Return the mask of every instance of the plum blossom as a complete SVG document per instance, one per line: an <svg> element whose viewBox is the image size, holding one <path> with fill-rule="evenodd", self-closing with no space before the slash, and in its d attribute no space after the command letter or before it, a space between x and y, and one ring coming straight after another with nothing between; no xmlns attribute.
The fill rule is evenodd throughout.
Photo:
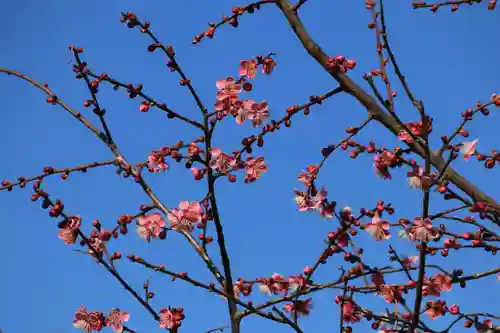
<svg viewBox="0 0 500 333"><path fill-rule="evenodd" d="M160 312L160 316L159 327L162 328L172 329L175 325L175 320L174 313L169 309L161 309Z"/></svg>
<svg viewBox="0 0 500 333"><path fill-rule="evenodd" d="M305 315L305 316L309 315L312 308L312 303L311 305L312 297L311 297L306 300L300 300L294 301L291 303L284 305L284 311L290 313L295 313L299 316L301 315Z"/></svg>
<svg viewBox="0 0 500 333"><path fill-rule="evenodd" d="M464 161L465 160L469 160L470 156L474 155L476 153L476 149L478 142L478 138L474 139L476 140L465 142L463 142L461 148L460 147L460 152L463 156Z"/></svg>
<svg viewBox="0 0 500 333"><path fill-rule="evenodd" d="M304 170L299 174L298 179L298 180L308 188L311 186L316 174L319 169L319 165L317 164L313 164L308 166L307 166L306 170Z"/></svg>
<svg viewBox="0 0 500 333"><path fill-rule="evenodd" d="M401 297L401 293L397 285L391 285L385 284L380 286L380 288L379 295L385 298L386 303L397 303L402 299Z"/></svg>
<svg viewBox="0 0 500 333"><path fill-rule="evenodd" d="M248 157L245 163L245 171L246 175L244 180L246 183L249 182L253 182L260 178L263 173L268 171L268 168L266 164L265 165L264 157L258 157L256 158Z"/></svg>
<svg viewBox="0 0 500 333"><path fill-rule="evenodd" d="M64 241L65 244L73 244L75 243L78 236L78 231L81 224L81 217L77 216L70 216L67 220L63 221L60 225L60 230L58 234L58 238Z"/></svg>
<svg viewBox="0 0 500 333"><path fill-rule="evenodd" d="M400 163L400 158L396 156L396 154L388 150L384 150L383 152L378 155L374 157L374 167L376 172L381 178L386 179L393 179L389 171L389 167L394 167Z"/></svg>
<svg viewBox="0 0 500 333"><path fill-rule="evenodd" d="M345 322L360 322L361 318L361 314L359 313L357 305L351 300L346 300L348 301L344 301L342 305L343 309L343 318Z"/></svg>
<svg viewBox="0 0 500 333"><path fill-rule="evenodd" d="M148 160L148 165L153 171L154 172L159 172L166 171L169 167L169 165L165 162L164 155L158 152L153 152L149 155Z"/></svg>
<svg viewBox="0 0 500 333"><path fill-rule="evenodd" d="M444 316L447 310L446 307L446 303L443 301L439 300L437 301L431 301L427 302L427 307L425 311L426 314L433 320L437 319L437 317L442 316Z"/></svg>
<svg viewBox="0 0 500 333"><path fill-rule="evenodd" d="M92 248L93 249L89 248L87 252L94 260L98 261L98 259L101 258L104 252L105 248L105 242L98 236L94 237L91 237L87 240L89 240L89 244ZM96 255L97 252L97 256Z"/></svg>
<svg viewBox="0 0 500 333"><path fill-rule="evenodd" d="M253 59L249 60L244 60L240 62L240 66L238 70L238 74L242 76L245 76L250 79L255 78L256 75L257 65L256 61Z"/></svg>
<svg viewBox="0 0 500 333"><path fill-rule="evenodd" d="M253 127L257 127L262 124L264 120L268 119L269 116L268 103L267 101L260 102L256 102L252 100L244 100L243 103L243 107L246 111L246 115L250 121L252 120Z"/></svg>
<svg viewBox="0 0 500 333"><path fill-rule="evenodd" d="M413 256L409 257L405 256L406 257L401 258L401 262L404 267L409 268L413 267L413 264L417 262L419 258L418 256Z"/></svg>
<svg viewBox="0 0 500 333"><path fill-rule="evenodd" d="M295 194L295 201L299 207L299 211L302 212L310 210L319 210L322 205L326 199L327 193L326 189L322 188L321 190L317 192L314 196L311 196L307 193L303 191L298 190L294 190Z"/></svg>
<svg viewBox="0 0 500 333"><path fill-rule="evenodd" d="M252 283L249 283L244 280L245 279L239 278L233 287L233 291L236 298L239 298L241 293L245 296L249 296L251 294L252 290ZM226 299L224 296L222 298Z"/></svg>
<svg viewBox="0 0 500 333"><path fill-rule="evenodd" d="M417 217L413 220L413 224L409 231L409 238L414 241L417 240L424 242L428 242L436 239L439 237L439 233L437 229L433 227L431 219L427 218L423 219L421 217Z"/></svg>
<svg viewBox="0 0 500 333"><path fill-rule="evenodd" d="M195 202L181 201L179 205L179 209L172 209L168 214L168 221L170 226L174 231L181 232L191 232L194 228L193 223L201 222L202 218L203 210L199 202Z"/></svg>
<svg viewBox="0 0 500 333"><path fill-rule="evenodd" d="M222 174L227 174L234 167L236 163L236 159L232 156L230 156L222 152L220 149L216 148L217 149L212 149L211 154L211 160L209 164L210 167L218 172Z"/></svg>
<svg viewBox="0 0 500 333"><path fill-rule="evenodd" d="M405 124L408 129L413 135L414 137L418 137L424 135L424 127L422 122L410 122ZM415 141L411 134L405 130L401 130L398 134L399 139L407 143L411 143ZM432 131L432 125L429 121L429 128L428 132L431 133Z"/></svg>
<svg viewBox="0 0 500 333"><path fill-rule="evenodd" d="M152 238L158 237L163 230L165 225L165 221L159 213L153 213L155 214L141 216L138 218L137 225L137 232L142 239L150 242Z"/></svg>
<svg viewBox="0 0 500 333"><path fill-rule="evenodd" d="M476 324L474 325L478 333L491 333L498 332L499 329L500 331L500 326L493 327L493 323L491 320L487 319L482 322L483 323L478 322L474 323Z"/></svg>
<svg viewBox="0 0 500 333"><path fill-rule="evenodd" d="M430 178L426 176L424 176L424 168L423 168L419 166L414 166L412 171L407 173L408 178L409 186L413 188L425 189L429 188L432 182Z"/></svg>
<svg viewBox="0 0 500 333"><path fill-rule="evenodd" d="M301 275L297 276L290 276L288 279L288 290L293 294L300 292L302 292L308 290L308 281Z"/></svg>
<svg viewBox="0 0 500 333"><path fill-rule="evenodd" d="M100 312L87 312L85 306L81 304L81 306L75 313L75 318L72 325L76 328L82 329L84 332L99 331L103 328L103 324L104 318L103 314Z"/></svg>
<svg viewBox="0 0 500 333"><path fill-rule="evenodd" d="M367 232L376 240L378 241L385 240L389 239L391 236L389 232L390 225L388 221L381 220L379 215L380 214L376 213L371 222L370 222L364 227Z"/></svg>
<svg viewBox="0 0 500 333"><path fill-rule="evenodd" d="M104 323L106 327L111 327L115 333L122 333L124 329L123 324L123 322L127 322L129 320L130 316L131 315L127 312L123 312L119 310L121 309L116 308L111 311L105 319Z"/></svg>
<svg viewBox="0 0 500 333"><path fill-rule="evenodd" d="M201 180L204 176L205 175L207 170L205 169L201 169L196 167L192 167L191 169L193 176L195 180Z"/></svg>
<svg viewBox="0 0 500 333"><path fill-rule="evenodd" d="M190 157L198 155L203 152L203 149L199 147L198 147L196 142L193 142L189 144L188 147L187 152L188 150L188 156L190 156Z"/></svg>
<svg viewBox="0 0 500 333"><path fill-rule="evenodd" d="M423 289L423 293L428 296L434 296L439 297L442 291L451 291L452 287L452 279L440 273L439 273L429 279L424 279Z"/></svg>
<svg viewBox="0 0 500 333"><path fill-rule="evenodd" d="M218 102L222 102L227 100L234 101L238 99L238 95L242 90L241 85L235 81L233 77L229 77L225 80L216 80L216 86L219 91L217 93L216 98Z"/></svg>
<svg viewBox="0 0 500 333"><path fill-rule="evenodd" d="M457 304L453 304L453 305L449 307L449 312L454 315L456 315L460 313L460 309L458 305Z"/></svg>
<svg viewBox="0 0 500 333"><path fill-rule="evenodd" d="M260 291L268 295L277 295L281 293L285 293L288 288L288 283L283 276L275 272L270 278L260 278L256 280L259 282L259 287Z"/></svg>

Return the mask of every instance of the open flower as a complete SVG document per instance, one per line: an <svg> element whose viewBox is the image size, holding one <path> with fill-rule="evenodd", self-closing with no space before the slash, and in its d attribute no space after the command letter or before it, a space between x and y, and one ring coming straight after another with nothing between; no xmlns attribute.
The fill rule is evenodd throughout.
<svg viewBox="0 0 500 333"><path fill-rule="evenodd" d="M175 320L173 312L169 309L161 309L160 312L160 316L159 327L162 328L172 329L175 325Z"/></svg>
<svg viewBox="0 0 500 333"><path fill-rule="evenodd" d="M211 160L209 164L210 167L218 172L222 174L225 174L229 172L233 167L236 163L236 162L235 158L224 153L219 149L217 147L216 149L212 149L211 154Z"/></svg>
<svg viewBox="0 0 500 333"><path fill-rule="evenodd" d="M67 220L60 224L60 230L58 234L58 238L64 241L65 244L73 244L75 243L78 236L78 231L81 224L81 218L78 216L70 216Z"/></svg>
<svg viewBox="0 0 500 333"><path fill-rule="evenodd" d="M245 182L252 182L260 178L263 173L268 171L268 168L266 164L265 165L264 157L258 157L256 158L248 157L245 163L245 174L246 172Z"/></svg>
<svg viewBox="0 0 500 333"><path fill-rule="evenodd" d="M165 221L164 220L159 213L155 213L150 215L145 215L138 218L137 227L137 232L141 238L149 242L150 242L152 238L159 236L163 229L165 225Z"/></svg>
<svg viewBox="0 0 500 333"><path fill-rule="evenodd" d="M424 219L420 217L416 217L413 221L413 225L410 229L409 234L411 240L418 240L424 242L428 242L436 239L439 235L438 231L434 228L432 224L432 220L428 218Z"/></svg>
<svg viewBox="0 0 500 333"><path fill-rule="evenodd" d="M429 177L425 176L424 175L424 170L422 167L418 166L414 166L412 171L407 173L409 185L410 187L415 188L424 189L424 190L429 188L432 183L431 179Z"/></svg>
<svg viewBox="0 0 500 333"><path fill-rule="evenodd" d="M246 60L240 61L240 66L238 70L238 74L242 76L245 76L251 79L251 78L255 78L256 74L257 66L257 64L254 59L250 59L252 60Z"/></svg>
<svg viewBox="0 0 500 333"><path fill-rule="evenodd" d="M122 333L124 329L123 324L123 322L127 322L129 320L130 316L131 315L127 312L123 312L119 310L121 309L116 308L111 311L105 319L105 326L107 327L111 327L115 333Z"/></svg>
<svg viewBox="0 0 500 333"><path fill-rule="evenodd" d="M193 223L201 222L202 218L203 210L199 202L195 202L181 201L179 205L179 209L172 209L168 214L168 221L170 226L174 231L183 232L191 232L194 228Z"/></svg>
<svg viewBox="0 0 500 333"><path fill-rule="evenodd" d="M427 302L427 307L425 311L426 314L433 320L440 316L444 316L447 310L446 307L446 303L443 301L439 300L437 301L431 301Z"/></svg>
<svg viewBox="0 0 500 333"><path fill-rule="evenodd" d="M311 301L312 301L312 297L311 297L306 300L301 300L293 301L292 303L284 305L284 311L289 313L293 313L292 312L297 314L297 316L304 315L309 315L312 308Z"/></svg>
<svg viewBox="0 0 500 333"><path fill-rule="evenodd" d="M154 171L152 172L157 172L166 171L169 167L169 165L165 162L164 155L160 153L156 152L153 152L149 155L148 160L148 166Z"/></svg>
<svg viewBox="0 0 500 333"><path fill-rule="evenodd" d="M389 239L391 236L389 232L388 231L390 227L390 225L388 221L384 221L380 219L380 217L378 213L376 213L371 222L370 222L365 226L365 230L369 233L370 233L373 238L378 241L385 240Z"/></svg>
<svg viewBox="0 0 500 333"><path fill-rule="evenodd" d="M464 160L468 160L470 157L476 153L476 148L478 143L478 139L474 139L476 140L465 142L463 142L462 145L460 149L460 153L462 153L463 157Z"/></svg>
<svg viewBox="0 0 500 333"><path fill-rule="evenodd" d="M356 304L351 300L350 300L343 302L343 318L345 322L360 322L361 318L361 315Z"/></svg>
<svg viewBox="0 0 500 333"><path fill-rule="evenodd" d="M103 328L103 322L104 318L102 312L87 312L85 306L81 304L81 306L75 313L75 318L73 322L73 327L82 329L84 332L99 331Z"/></svg>
<svg viewBox="0 0 500 333"><path fill-rule="evenodd" d="M260 102L256 102L252 100L244 100L243 103L243 107L246 111L246 115L250 121L251 119L254 127L261 125L264 120L268 119L269 115L268 102L266 101Z"/></svg>

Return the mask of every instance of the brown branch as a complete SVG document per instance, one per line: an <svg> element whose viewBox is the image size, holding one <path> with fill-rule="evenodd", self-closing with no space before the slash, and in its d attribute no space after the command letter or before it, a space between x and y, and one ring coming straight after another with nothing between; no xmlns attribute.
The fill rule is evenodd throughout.
<svg viewBox="0 0 500 333"><path fill-rule="evenodd" d="M188 118L182 115L167 107L165 103L160 103L154 99L147 95L141 91L137 91L137 95L141 97L152 105L166 112L169 117L173 117L177 118L198 128L203 129L203 125L196 121ZM88 75L101 81L109 82L117 87L121 87L126 89L130 86L117 80L112 78L106 74L98 75L89 70Z"/></svg>
<svg viewBox="0 0 500 333"><path fill-rule="evenodd" d="M371 116L382 124L396 136L403 128L396 121L377 104L375 100L345 74L335 67L331 69L328 65L328 56L312 38L308 33L302 22L296 14L290 7L288 0L279 0L278 6L287 19L289 24L307 52L336 80L345 91L357 99L366 109ZM451 168L447 172L447 178L456 186L461 190L466 193L475 201L484 201L484 202L498 205L494 199L481 191L474 185ZM442 157L437 154L433 151L430 151L432 165L441 170L445 163ZM408 144L413 151L424 158L426 154L425 149L421 144L416 142Z"/></svg>
<svg viewBox="0 0 500 333"><path fill-rule="evenodd" d="M79 165L75 167L71 168L58 169L50 168L46 168L43 174L36 176L28 178L18 177L18 182L8 184L0 187L0 191L6 190L10 190L13 188L18 186L23 187L28 183L33 182L31 181L41 180L47 177L58 174L68 175L72 172L77 171L85 172L90 169L102 166L111 165L116 165L116 159L100 162L95 162L83 165Z"/></svg>

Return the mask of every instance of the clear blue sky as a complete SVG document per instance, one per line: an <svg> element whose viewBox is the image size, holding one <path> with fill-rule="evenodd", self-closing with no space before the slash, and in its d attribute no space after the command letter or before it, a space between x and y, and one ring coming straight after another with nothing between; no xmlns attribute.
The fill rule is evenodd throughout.
<svg viewBox="0 0 500 333"><path fill-rule="evenodd" d="M83 83L74 79L71 69L72 56L67 47L70 43L85 48L84 58L95 72L106 72L122 81L143 82L145 91L185 115L195 118L200 114L186 89L178 86L178 76L166 70L164 56L145 51L150 41L136 30L129 30L119 22L120 11L131 11L152 23L152 29L163 42L174 45L180 62L207 105L215 102L215 80L236 74L239 61L260 54L277 53L278 68L270 78L259 74L250 98L269 100L271 118L281 118L287 106L305 103L310 95L324 93L335 87L335 82L305 53L277 8L266 6L261 11L241 19L241 28L221 28L213 39L192 47L191 38L241 2L229 1L43 1L2 1L0 28L0 66L20 71L49 85L63 99L84 113L82 103L89 95ZM366 112L348 96L338 96L314 109L309 117L297 116L291 128L267 137L265 148L255 150L255 155L264 155L270 170L260 181L249 185L220 182L217 191L235 277L256 278L278 272L285 275L297 274L307 265L311 265L323 248L323 238L336 228L336 222L323 220L316 214L297 213L292 190L301 185L295 180L301 169L320 160L319 149L344 137L343 128L361 123ZM0 280L0 327L5 333L38 332L56 333L77 332L72 326L73 312L84 302L89 310L106 311L116 306L131 313L130 327L140 332L154 332L158 323L101 267L57 239L57 222L28 198L32 192L28 189L0 193L2 266ZM478 100L486 101L493 92L500 93L500 79L498 32L500 28L500 12L487 12L485 4L461 8L457 13L413 11L409 1L387 1L386 6L390 39L401 66L418 98L424 99L428 110L435 119L434 140L450 132L460 119L460 113ZM0 80L0 149L3 157L0 166L0 178L37 175L46 166L61 168L111 158L109 151L96 138L60 108L47 105L43 94L21 81L1 75ZM55 177L45 182L48 192L65 202L68 214L83 216L84 230L89 230L92 219L98 219L106 226L112 226L121 213L132 214L148 199L133 181L118 178L113 167L89 171L87 175L72 174L66 183ZM303 18L311 33L328 53L356 58L358 66L351 76L363 84L362 75L377 65L374 33L366 28L370 18L362 1L311 0L303 9ZM373 174L371 157L365 156L354 162L341 153L330 158L319 181L330 190L330 198L356 209L373 206L379 199L394 203L398 217L420 215L420 193L407 188L404 170L395 172L395 181L381 181ZM127 158L135 162L144 160L152 149L195 137L199 133L174 120L169 120L156 109L144 115L138 111L139 100L129 100L125 93L102 86L100 96L116 141ZM147 277L157 297L151 302L155 308L184 306L186 317L181 332L202 332L228 323L226 302L180 281L173 283L167 278L125 261L117 263L120 271L129 283L140 290ZM141 255L149 261L209 282L210 274L181 236L172 234L169 241L147 244L134 234L112 243L112 249ZM191 174L182 166L171 162L171 172L147 176L149 181L168 207L175 207L180 200L197 200L205 194L205 184L191 182ZM463 311L498 311L499 283L493 276L445 296L447 302L461 304ZM303 323L304 332L330 332L338 329L338 308L334 303L335 291L327 291L314 297L315 310ZM451 254L443 265L448 268L461 266L468 274L499 265L500 260L481 251L466 250ZM458 161L456 166L493 197L500 199L498 170L486 171L476 161ZM218 129L214 144L228 150L237 149L243 137L255 132L248 123L240 127L228 118ZM474 137L480 132L480 149L498 148L498 109L491 118L479 118L468 128ZM385 264L387 243L374 244L365 234L356 243L365 248L368 263ZM243 332L284 332L290 329L253 316L242 323ZM382 145L400 144L376 124L358 137L363 144L374 138ZM344 265L340 257L322 268L315 280L325 282L338 276L337 266ZM398 111L406 121L417 120L416 112L399 95ZM359 298L361 304L383 311L385 304L379 297ZM414 255L414 246L402 241L392 241L402 254ZM435 198L431 206L433 213L447 206ZM435 328L444 327L449 318L436 321ZM430 262L444 262L436 256ZM267 297L257 294L256 302Z"/></svg>

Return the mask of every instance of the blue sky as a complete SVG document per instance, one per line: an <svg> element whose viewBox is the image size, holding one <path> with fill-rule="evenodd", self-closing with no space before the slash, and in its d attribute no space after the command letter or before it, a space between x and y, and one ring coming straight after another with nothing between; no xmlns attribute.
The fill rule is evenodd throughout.
<svg viewBox="0 0 500 333"><path fill-rule="evenodd" d="M242 18L238 30L227 26L218 31L215 38L192 47L191 38L230 11L232 6L243 3L228 0L167 2L163 1L40 1L23 0L2 2L3 18L0 23L0 66L23 72L41 82L48 82L53 90L69 104L96 120L82 105L89 95L83 83L73 78L68 44L84 47L83 57L95 72L105 72L122 81L144 84L145 91L185 115L199 120L199 111L186 89L178 86L178 76L168 71L161 53L148 54L149 39L135 30L129 30L119 22L120 11L133 11L142 19L152 21L152 30L164 43L174 45L178 58L206 105L215 103L215 80L236 74L239 61L259 54L276 53L278 66L272 76L259 75L248 98L269 100L271 119L281 118L288 106L307 102L310 95L318 95L333 89L337 84L305 53L278 9L268 5L259 12ZM292 190L300 185L295 178L308 164L320 162L320 148L344 138L344 128L362 123L366 112L348 96L337 96L303 116L294 118L292 127L267 137L265 146L254 154L265 156L270 171L255 184L218 182L217 193L235 277L265 277L277 272L287 276L298 273L317 259L327 232L335 230L338 222L322 220L317 214L297 213ZM57 222L30 199L30 188L0 193L3 259L0 277L0 327L6 333L34 331L52 333L77 332L72 326L73 312L84 302L89 310L106 312L115 306L132 313L129 326L139 332L154 332L158 324L104 269L57 239ZM485 4L462 8L455 14L446 9L434 14L426 10L412 11L409 1L385 1L391 45L416 96L424 100L434 122L433 142L439 146L439 136L449 134L460 120L460 113L480 100L485 102L493 92L500 93L498 32L500 28L499 11L487 12ZM1 178L13 180L22 175L26 177L40 173L46 165L61 168L112 158L106 147L60 108L48 105L43 94L21 81L1 75L0 80L0 124ZM393 203L397 213L393 218L419 216L421 193L407 188L405 170L395 171L394 181L382 181L373 174L371 157L365 155L354 161L339 152L329 159L318 182L329 189L329 199L354 208L373 207L378 199ZM361 75L378 65L374 32L365 28L371 18L362 1L311 1L303 7L303 19L310 32L329 55L345 54L359 63L351 77L365 86ZM54 198L62 198L70 215L81 215L87 232L93 219L97 219L111 228L120 214L134 214L140 205L149 202L135 182L118 177L112 167L90 170L86 175L72 174L66 183L55 177L43 183ZM129 161L144 161L152 149L197 137L198 132L154 110L146 114L138 112L139 100L129 100L124 92L102 87L99 96L116 141ZM227 307L223 300L179 281L175 282L125 261L116 264L127 281L139 290L148 277L155 295L153 307L185 307L186 317L181 332L202 332L227 324ZM180 235L170 235L168 242L145 243L133 233L112 243L112 250L141 255L149 261L209 282L211 277L200 260ZM146 176L153 188L168 207L176 207L180 200L196 200L205 195L205 183L195 183L182 164L171 163L170 172ZM445 296L447 302L461 304L463 311L496 311L500 284L493 276ZM327 291L314 297L315 310L302 323L305 332L328 332L338 327L338 308L334 303L335 291ZM438 255L428 260L448 268L461 267L468 274L500 265L499 259L481 251L466 250L451 254L444 262ZM496 199L500 199L498 170L485 171L478 162L457 161L456 168ZM239 126L230 118L218 127L214 145L230 151L239 147L242 138L256 132L249 124ZM473 137L479 136L481 151L497 146L498 109L488 118L480 117L468 127ZM375 243L362 234L356 243L364 248L367 261L379 266L387 262L387 243ZM381 146L400 144L380 126L372 123L358 138L363 144L373 139ZM244 332L272 330L277 333L291 329L251 316L241 325ZM402 89L392 78L396 88L398 112L405 121L417 120L416 112L403 98ZM342 258L334 258L315 276L318 283L337 278ZM383 311L385 304L381 298L359 298L361 304ZM396 239L390 242L403 254L414 255L414 246ZM434 195L431 205L432 213L449 206ZM449 322L446 318L435 322L437 329ZM255 302L266 300L264 295L256 295ZM218 259L217 248L212 247L212 256Z"/></svg>

